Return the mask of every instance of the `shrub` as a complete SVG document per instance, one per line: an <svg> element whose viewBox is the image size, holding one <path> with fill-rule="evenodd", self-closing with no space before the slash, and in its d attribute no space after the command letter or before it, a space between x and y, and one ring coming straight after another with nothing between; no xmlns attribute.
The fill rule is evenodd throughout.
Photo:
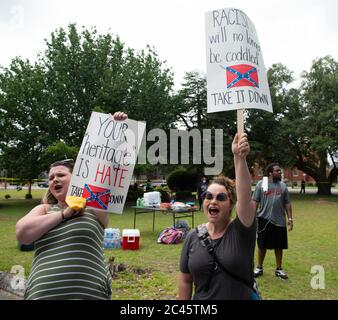
<svg viewBox="0 0 338 320"><path fill-rule="evenodd" d="M159 187L157 187L153 190L156 191L157 191L161 193L161 202L170 202L171 199L170 195L165 188Z"/></svg>
<svg viewBox="0 0 338 320"><path fill-rule="evenodd" d="M25 199L32 199L32 194L26 194L25 197Z"/></svg>
<svg viewBox="0 0 338 320"><path fill-rule="evenodd" d="M194 200L194 198L191 192L190 191L186 191L182 190L184 191L177 191L175 195L175 201L182 201L182 202Z"/></svg>
<svg viewBox="0 0 338 320"><path fill-rule="evenodd" d="M144 193L145 192L141 189L134 190L130 188L127 194L127 196L126 201L129 202L137 202L135 201L139 198L142 198Z"/></svg>
<svg viewBox="0 0 338 320"><path fill-rule="evenodd" d="M12 197L8 194L6 194L5 197L5 199L8 199Z"/></svg>
<svg viewBox="0 0 338 320"><path fill-rule="evenodd" d="M176 192L179 191L189 191L191 192L196 190L197 180L197 175L194 173L188 172L187 170L183 169L177 169L170 173L167 178L167 183L170 189L171 190Z"/></svg>

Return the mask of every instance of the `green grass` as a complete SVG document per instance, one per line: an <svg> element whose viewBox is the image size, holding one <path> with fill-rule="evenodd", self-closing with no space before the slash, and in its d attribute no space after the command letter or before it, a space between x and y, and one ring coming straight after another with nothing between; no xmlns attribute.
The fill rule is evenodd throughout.
<svg viewBox="0 0 338 320"><path fill-rule="evenodd" d="M274 277L275 260L273 251L268 251L264 266L264 276L257 280L264 299L338 299L338 227L338 196L325 197L293 194L291 196L294 214L294 229L289 235L289 249L284 252L283 266L290 278L286 281ZM104 251L107 259L114 257L116 264L125 264L126 270L118 273L113 282L113 299L173 299L177 298L179 259L182 244L174 245L156 244L158 235L162 229L172 224L172 217L165 214L157 213L155 223L155 231L152 233L152 213L137 215L136 227L141 231L141 245L140 250L134 251L117 249ZM13 265L22 265L25 269L26 277L29 272L34 252L22 252L18 250L15 235L15 225L17 220L39 203L44 191L40 190L33 190L33 200L24 200L25 191L8 191L0 190L0 271L10 271ZM127 207L122 215L112 214L110 218L110 227L124 229L133 227L133 210ZM322 265L325 271L325 290L313 290L310 284L312 277L316 275L311 273L311 266ZM195 225L205 221L203 213L199 212L195 214ZM11 198L7 200L3 199L5 194L10 194ZM190 225L192 219L187 219Z"/></svg>

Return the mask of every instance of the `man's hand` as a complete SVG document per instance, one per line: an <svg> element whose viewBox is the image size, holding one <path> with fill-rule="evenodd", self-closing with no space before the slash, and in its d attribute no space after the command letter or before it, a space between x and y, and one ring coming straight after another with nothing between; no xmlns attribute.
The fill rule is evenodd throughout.
<svg viewBox="0 0 338 320"><path fill-rule="evenodd" d="M236 156L237 156L241 158L246 158L246 157L250 151L250 146L247 138L247 134L245 133L241 136L240 140L237 132L232 143L232 151L235 157Z"/></svg>
<svg viewBox="0 0 338 320"><path fill-rule="evenodd" d="M293 221L292 220L288 220L288 231L292 231L293 229Z"/></svg>

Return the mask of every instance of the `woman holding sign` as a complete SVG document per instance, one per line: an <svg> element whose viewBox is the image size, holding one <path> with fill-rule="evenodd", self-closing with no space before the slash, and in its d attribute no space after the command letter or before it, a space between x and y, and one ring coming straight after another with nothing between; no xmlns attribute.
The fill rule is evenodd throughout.
<svg viewBox="0 0 338 320"><path fill-rule="evenodd" d="M242 135L240 139L237 133L232 144L236 177L236 183L222 175L214 178L204 195L203 207L208 223L199 226L190 232L185 241L181 254L179 284L179 299L187 300L192 298L196 300L216 299L220 300L231 299L256 299L260 297L254 286L253 265L256 234L255 208L251 198L251 179L246 160L250 148L246 134ZM236 204L237 217L231 219L231 211Z"/></svg>
<svg viewBox="0 0 338 320"><path fill-rule="evenodd" d="M103 241L104 229L108 224L108 217L106 213L78 207L66 203L66 197L75 161L69 159L55 162L51 165L48 172L49 180L49 187L42 204L35 207L25 216L17 222L16 229L17 238L20 243L27 244L34 242L36 250L24 297L25 300L54 299L96 299L105 300L110 299L111 291L111 278L104 261L103 249ZM113 115L114 120L124 120L128 117L123 112L118 112Z"/></svg>

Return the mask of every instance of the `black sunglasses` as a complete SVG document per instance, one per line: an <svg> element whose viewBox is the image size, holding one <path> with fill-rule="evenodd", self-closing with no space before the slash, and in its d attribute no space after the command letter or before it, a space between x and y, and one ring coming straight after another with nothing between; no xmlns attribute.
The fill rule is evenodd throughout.
<svg viewBox="0 0 338 320"><path fill-rule="evenodd" d="M216 198L217 201L226 201L228 199L228 195L226 193L222 192L220 193L218 193L215 198ZM212 200L214 197L212 193L208 191L207 190L204 194L204 199L207 200Z"/></svg>

